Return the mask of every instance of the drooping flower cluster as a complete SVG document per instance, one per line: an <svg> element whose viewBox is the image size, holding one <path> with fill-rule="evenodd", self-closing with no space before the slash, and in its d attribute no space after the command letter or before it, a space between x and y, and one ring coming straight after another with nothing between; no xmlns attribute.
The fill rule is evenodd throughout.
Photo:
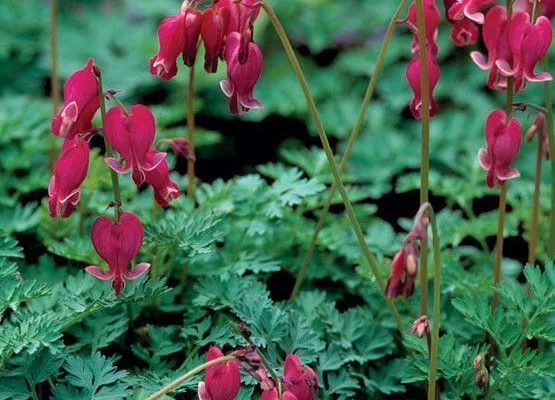
<svg viewBox="0 0 555 400"><path fill-rule="evenodd" d="M64 139L59 156L54 165L52 177L48 186L49 206L50 216L55 217L68 218L80 200L80 187L87 175L89 162L89 146L88 141L93 133L92 120L99 107L99 91L98 80L93 70L94 60L90 58L85 66L71 75L66 82L64 88L64 104L62 110L52 118L51 129L53 134Z"/></svg>
<svg viewBox="0 0 555 400"><path fill-rule="evenodd" d="M53 117L51 127L54 135L64 138L60 154L53 167L53 174L48 187L50 216L68 218L80 200L80 187L87 175L89 162L89 138L100 131L92 125L93 118L100 106L100 70L91 58L84 67L70 76L64 87L64 104L61 111ZM103 131L106 141L121 155L121 161L113 157L105 158L106 163L116 172L123 173L131 171L132 178L138 188L145 182L153 187L155 200L160 206L167 207L170 201L179 195L178 185L170 178L166 154L152 148L155 134L155 122L151 111L143 105L133 105L128 113L120 106L113 107L107 113L103 122ZM117 209L115 221L105 216L98 217L92 227L92 244L99 255L107 264L109 270L105 271L97 266L89 266L85 270L99 279L106 280L112 279L112 286L117 296L124 287L125 280L134 279L144 274L150 268L148 263L139 263L132 272L128 270L128 266L140 249L143 239L143 228L138 216L128 212L121 212L121 204L114 204ZM112 91L108 91L105 96L111 96Z"/></svg>
<svg viewBox="0 0 555 400"><path fill-rule="evenodd" d="M219 58L226 62L227 79L222 81L220 85L225 95L230 98L230 111L235 114L262 107L262 103L254 97L253 91L262 71L263 61L261 50L253 40L253 25L260 11L259 0L213 0L212 4L203 13L194 7L198 2L185 0L177 15L165 18L158 27L159 52L150 59L150 72L164 80L172 79L177 74L177 59L181 53L185 65L192 66L195 61L199 39L203 42L205 50L204 68L207 73L217 72Z"/></svg>
<svg viewBox="0 0 555 400"><path fill-rule="evenodd" d="M206 368L206 379L198 384L198 390L199 400L233 400L239 392L241 381L240 369L249 374L259 381L262 392L260 400L279 400L276 384L268 375L268 371L264 365L254 345L244 348L240 348L233 352L239 361L232 360L216 364ZM286 400L316 400L318 391L318 377L312 368L302 364L301 360L295 354L288 354L284 363L284 373L281 379L284 389L281 399ZM213 346L209 350L206 358L207 362L224 356L221 350Z"/></svg>
<svg viewBox="0 0 555 400"><path fill-rule="evenodd" d="M415 218L413 226L407 235L401 248L394 257L391 264L391 272L385 290L386 296L392 298L402 296L406 298L410 297L413 293L418 270L420 247L427 234L427 227L429 223L429 218L427 214L428 203L424 203L420 208Z"/></svg>
<svg viewBox="0 0 555 400"><path fill-rule="evenodd" d="M439 51L439 47L436 40L438 33L438 29L440 22L440 15L434 0L424 0L424 12L426 47L426 55L430 112L430 116L434 116L438 109L438 105L433 96L433 91L439 80L440 74L440 70L436 58ZM409 6L407 18L403 21L409 28L413 34L413 38L411 48L413 55L407 66L405 74L407 80L413 92L413 97L409 104L409 108L413 117L420 120L422 113L422 90L420 76L422 66L421 63L418 42L418 34L416 4L414 3Z"/></svg>

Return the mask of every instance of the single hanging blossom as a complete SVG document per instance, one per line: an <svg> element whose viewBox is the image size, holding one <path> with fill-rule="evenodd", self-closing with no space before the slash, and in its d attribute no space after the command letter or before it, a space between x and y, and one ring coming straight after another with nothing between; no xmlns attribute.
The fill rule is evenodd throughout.
<svg viewBox="0 0 555 400"><path fill-rule="evenodd" d="M484 42L488 52L487 60L482 53L475 51L470 54L473 60L482 70L489 70L487 84L490 89L506 90L509 75L514 78L514 87L516 92L522 91L528 81L536 82L552 80L552 76L546 72L535 74L534 70L537 64L546 53L551 43L552 37L552 29L549 20L545 17L539 17L535 24L529 23L529 15L524 12L515 12L509 21L505 8L501 6L495 6L486 15L483 30Z"/></svg>
<svg viewBox="0 0 555 400"><path fill-rule="evenodd" d="M263 391L263 392L260 398L260 400L280 400L278 396L278 392L276 388L272 388L274 389ZM299 400L298 397L289 391L285 391L282 395L281 400Z"/></svg>
<svg viewBox="0 0 555 400"><path fill-rule="evenodd" d="M513 117L507 120L507 115L504 110L497 109L491 112L488 116L485 125L485 134L487 145L486 149L480 149L478 153L479 162L483 169L487 171L486 181L489 188L501 185L504 181L519 177L520 173L516 169L512 167L512 163L518 154L520 149L522 138L522 133L521 126L518 120Z"/></svg>
<svg viewBox="0 0 555 400"><path fill-rule="evenodd" d="M190 161L196 161L196 157L193 146L189 140L185 138L181 137L176 137L168 140L170 147L172 151L175 155L180 155L186 159Z"/></svg>
<svg viewBox="0 0 555 400"><path fill-rule="evenodd" d="M87 175L89 163L89 148L88 141L78 136L74 136L73 138L65 140L59 156L54 165L53 174L48 187L49 205L50 216L65 218L69 217L80 200L80 187Z"/></svg>
<svg viewBox="0 0 555 400"><path fill-rule="evenodd" d="M424 16L425 26L426 46L431 52L435 56L439 53L439 48L437 43L438 29L441 19L439 11L435 3L435 0L424 0ZM418 43L418 35L416 7L415 2L409 6L407 19L403 21L409 28L413 34L413 40L411 46L413 54L417 54L419 50Z"/></svg>
<svg viewBox="0 0 555 400"><path fill-rule="evenodd" d="M234 360L219 363L211 366L206 369L206 377L204 382L199 382L198 387L198 392L199 400L231 400L235 398L240 390L241 376L238 363ZM212 345L207 354L206 361L208 362L224 356L220 349Z"/></svg>
<svg viewBox="0 0 555 400"><path fill-rule="evenodd" d="M205 58L204 67L207 73L214 73L217 71L218 63L218 58L222 53L224 39L229 27L231 17L229 8L222 4L218 1L214 1L212 5L205 11L201 28L201 36L205 49Z"/></svg>
<svg viewBox="0 0 555 400"><path fill-rule="evenodd" d="M290 392L299 400L316 400L318 392L318 378L314 370L307 366L302 364L300 359L295 354L288 354L284 363L284 375L283 380L286 388Z"/></svg>
<svg viewBox="0 0 555 400"><path fill-rule="evenodd" d="M429 334L429 321L427 315L422 315L414 321L410 331L412 334L416 334L419 338L423 337L425 334Z"/></svg>
<svg viewBox="0 0 555 400"><path fill-rule="evenodd" d="M450 36L454 44L459 47L465 46L477 43L479 36L479 26L474 20L470 19L463 14L462 15L457 15L453 13L455 17L461 17L458 19L452 19L450 16L449 11L452 5L459 2L456 0L444 0L445 11L446 17L452 28Z"/></svg>
<svg viewBox="0 0 555 400"><path fill-rule="evenodd" d="M193 7L192 2L185 0L182 4L180 11L177 15L165 18L160 24L158 28L159 51L150 59L150 73L157 76L163 80L168 80L174 77L177 72L177 59L181 53L184 64L190 67L194 64L197 52L197 45L202 24L202 13Z"/></svg>
<svg viewBox="0 0 555 400"><path fill-rule="evenodd" d="M145 171L145 182L153 187L155 201L162 207L168 207L170 201L179 197L180 192L177 183L170 178L169 171L169 167L164 153L160 153L153 149L149 149L146 155L146 160L148 165L156 164L155 168ZM162 159L158 161L160 154L163 154Z"/></svg>
<svg viewBox="0 0 555 400"><path fill-rule="evenodd" d="M125 283L125 279L132 280L137 278L146 273L150 266L148 263L140 263L135 266L133 271L129 271L128 266L139 251L143 241L143 228L139 218L134 214L129 212L125 212L121 214L119 221L115 224L108 216L102 216L96 219L92 227L91 236L93 245L96 251L100 256L108 265L108 272L104 272L99 266L87 266L86 271L95 277L102 280L108 280L112 279L112 286L116 295L119 295L123 288Z"/></svg>
<svg viewBox="0 0 555 400"><path fill-rule="evenodd" d="M262 103L254 97L253 91L254 87L260 76L262 70L263 62L262 54L258 46L253 42L248 43L248 56L244 63L240 62L239 58L241 42L241 34L234 32L228 35L226 41L225 55L224 56L227 66L227 79L220 82L221 88L225 95L230 98L230 111L234 114L239 114L248 110L262 108Z"/></svg>
<svg viewBox="0 0 555 400"><path fill-rule="evenodd" d="M155 135L156 130L154 117L148 107L140 104L131 106L128 116L121 106L112 107L106 114L104 121L104 130L107 140L112 146L121 156L123 160L123 164L116 159L111 157L106 158L105 161L113 170L119 173L126 173L132 170L132 178L138 188L142 185L146 178L146 173L154 170L165 159L165 153L162 152L150 151ZM148 160L147 153L149 154Z"/></svg>
<svg viewBox="0 0 555 400"><path fill-rule="evenodd" d="M410 102L409 106L411 113L415 119L420 119L422 114L422 93L420 77L421 66L419 54L417 52L408 63L405 75L408 82L413 92L413 97ZM437 112L438 108L438 104L433 97L433 91L439 80L440 74L440 70L436 60L431 51L428 49L427 54L428 80L428 86L430 110L430 116L434 116Z"/></svg>
<svg viewBox="0 0 555 400"><path fill-rule="evenodd" d="M402 296L406 298L410 297L413 292L418 270L418 263L420 251L420 246L427 234L427 227L429 223L429 218L426 212L427 206L425 203L420 208L415 218L414 224L411 230L407 235L403 243L402 247L392 260L390 277L388 280L385 291L386 296L392 298Z"/></svg>
<svg viewBox="0 0 555 400"><path fill-rule="evenodd" d="M485 19L483 12L484 9L496 3L498 0L457 0L455 1L450 1L451 4L447 11L448 18L452 20L460 20L467 19L479 24L483 24Z"/></svg>
<svg viewBox="0 0 555 400"><path fill-rule="evenodd" d="M98 80L93 70L94 65L94 61L91 57L83 68L76 71L69 77L64 86L64 105L61 111L53 117L51 125L52 133L56 136L72 139L76 134L85 133L92 129L92 120L99 107L99 91Z"/></svg>

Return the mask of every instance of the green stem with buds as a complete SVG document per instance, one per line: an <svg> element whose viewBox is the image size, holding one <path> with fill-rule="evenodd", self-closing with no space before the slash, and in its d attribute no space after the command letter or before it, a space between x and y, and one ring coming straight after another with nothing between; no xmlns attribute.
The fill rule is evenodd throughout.
<svg viewBox="0 0 555 400"><path fill-rule="evenodd" d="M114 197L115 223L118 223L121 213L121 205L122 205L120 192L119 185L119 179L117 173L110 168L111 179ZM102 77L102 73L100 67L96 66L93 68L98 79L99 89L99 97L101 116L101 123L104 130L104 124L106 113L105 96L103 90ZM114 153L111 145L107 139L104 132L104 140L106 151L106 157L113 157Z"/></svg>
<svg viewBox="0 0 555 400"><path fill-rule="evenodd" d="M406 6L408 0L403 0L393 15L390 21L376 61L376 64L363 99L357 119L351 132L343 155L338 168L340 174L343 172L350 157L355 143L361 131L366 113L381 73L386 53L393 36L399 16ZM309 266L310 261L315 250L319 234L324 225L326 217L336 192L336 184L333 182L310 241L306 252L303 258L302 263L296 278L295 285L289 300L293 301L299 293L301 286Z"/></svg>
<svg viewBox="0 0 555 400"><path fill-rule="evenodd" d="M348 197L335 161L333 153L317 110L314 100L312 96L300 65L291 44L279 19L271 7L266 3L262 1L261 6L268 16L277 34L292 65L295 74L307 101L308 107L320 138L335 182L340 193L347 212L364 255L373 273L378 285L381 294L384 298L391 312L396 325L402 335L404 330L400 316L396 307L392 300L385 296L385 285L383 279L380 274L376 260L370 251L366 242L361 228L351 203Z"/></svg>
<svg viewBox="0 0 555 400"><path fill-rule="evenodd" d="M416 0L417 33L420 68L420 83L422 95L421 118L421 130L422 134L421 145L421 173L420 196L420 203L423 204L428 201L429 181L429 144L430 122L430 103L429 82L427 56L427 46L425 32L425 20L423 0ZM428 306L428 283L427 260L427 238L422 241L422 250L420 258L420 272L419 276L420 286L420 314L427 314Z"/></svg>
<svg viewBox="0 0 555 400"><path fill-rule="evenodd" d="M148 397L147 396L147 400L155 400L160 398L171 391L178 387L187 380L208 368L214 365L225 362L235 360L236 358L233 351L231 354L217 358L202 364L192 369Z"/></svg>

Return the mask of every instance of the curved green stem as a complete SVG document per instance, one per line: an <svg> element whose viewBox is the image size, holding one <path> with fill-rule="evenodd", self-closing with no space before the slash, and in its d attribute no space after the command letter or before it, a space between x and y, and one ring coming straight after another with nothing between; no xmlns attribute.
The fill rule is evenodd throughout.
<svg viewBox="0 0 555 400"><path fill-rule="evenodd" d="M553 128L553 116L552 103L551 80L544 83L545 106L548 137L550 155L551 171L551 207L550 228L550 232L548 252L550 258L555 260L555 134ZM544 71L549 71L548 55L546 55L543 60L542 65Z"/></svg>
<svg viewBox="0 0 555 400"><path fill-rule="evenodd" d="M540 209L539 201L541 186L541 182L542 160L543 156L542 149L542 143L541 136L538 136L537 141L537 150L535 170L534 187L533 198L530 222L530 236L528 250L528 263L534 265L536 258L536 252L538 232L538 225L539 207Z"/></svg>
<svg viewBox="0 0 555 400"><path fill-rule="evenodd" d="M508 182L504 181L501 186L499 198L499 208L498 227L496 243L493 284L497 286L501 279L501 268L503 253L504 228L506 212L506 202L508 187ZM492 312L495 311L499 298L499 294L495 288L494 291L491 304Z"/></svg>
<svg viewBox="0 0 555 400"><path fill-rule="evenodd" d="M333 153L320 118L313 98L310 92L305 78L297 58L291 44L279 19L270 6L266 3L262 1L261 6L268 16L278 36L291 63L296 76L307 101L310 112L324 149L335 182L340 193L347 212L364 255L374 275L382 296L389 307L396 325L402 335L404 331L404 328L398 311L391 299L385 297L385 285L376 261L369 249L364 237L363 233L351 203L348 197L335 161Z"/></svg>
<svg viewBox="0 0 555 400"><path fill-rule="evenodd" d="M194 152L195 138L195 117L194 102L195 92L194 85L195 67L194 65L189 68L188 98L187 99L187 125L188 139L190 143L192 152ZM187 161L187 170L188 178L187 197L194 200L195 180L195 160L190 157Z"/></svg>
<svg viewBox="0 0 555 400"><path fill-rule="evenodd" d="M115 223L118 223L121 213L121 205L122 205L120 192L119 185L119 179L117 173L110 168L111 179L114 197ZM102 75L101 68L95 65L94 70L99 82L99 97L101 116L101 122L104 130L104 124L106 112L105 98L103 90ZM113 150L111 145L104 134L104 140L106 151L107 157L113 157Z"/></svg>
<svg viewBox="0 0 555 400"><path fill-rule="evenodd" d="M437 365L439 338L440 303L441 299L441 263L440 256L439 237L436 218L432 207L428 206L428 213L432 227L433 241L432 239L434 258L434 286L433 309L433 317L431 339L430 360L430 364L428 382L428 400L435 400L436 396L436 383Z"/></svg>
<svg viewBox="0 0 555 400"><path fill-rule="evenodd" d="M200 365L192 369L186 373L162 388L153 394L149 396L146 400L155 400L160 398L169 392L173 390L179 386L190 378L203 371L209 367L223 362L231 361L236 359L234 352L229 355L220 357Z"/></svg>
<svg viewBox="0 0 555 400"><path fill-rule="evenodd" d="M378 82L385 58L386 52L392 39L397 24L396 22L406 6L408 0L403 0L393 15L390 21L376 61L376 64L363 99L357 119L351 132L343 155L338 168L340 174L343 172L350 157L355 143L362 129L363 124L368 106ZM305 254L302 261L301 266L297 275L294 288L290 296L290 301L294 300L299 292L311 259L314 252L319 234L324 225L326 217L336 192L336 185L333 181L314 231Z"/></svg>
<svg viewBox="0 0 555 400"><path fill-rule="evenodd" d="M422 134L421 145L421 173L420 196L420 203L422 204L428 201L429 181L429 143L430 121L430 103L429 82L427 56L427 46L425 32L425 18L423 0L416 0L417 34L420 65L420 83L422 94L421 121L421 130ZM420 257L420 272L419 276L420 288L420 310L421 314L427 314L428 306L428 283L427 260L427 237L422 242L422 251Z"/></svg>

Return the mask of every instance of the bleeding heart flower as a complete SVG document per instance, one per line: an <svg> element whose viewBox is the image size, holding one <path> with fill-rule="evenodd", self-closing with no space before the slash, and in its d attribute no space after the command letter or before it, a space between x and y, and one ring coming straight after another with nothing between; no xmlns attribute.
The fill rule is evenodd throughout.
<svg viewBox="0 0 555 400"><path fill-rule="evenodd" d="M260 76L262 70L263 62L262 54L258 46L253 42L248 43L248 56L244 63L241 63L239 59L241 43L241 35L236 32L232 32L227 37L224 57L227 64L227 79L220 82L220 86L225 95L230 98L230 111L234 114L239 114L248 110L262 108L262 103L254 97L253 91L254 87Z"/></svg>
<svg viewBox="0 0 555 400"><path fill-rule="evenodd" d="M411 113L415 119L421 119L422 98L422 94L420 76L421 67L419 54L417 52L408 63L405 75L408 82L413 92L413 97L410 102L409 106ZM434 116L438 109L438 105L433 96L433 92L440 76L440 70L436 60L431 51L427 50L427 55L428 81L428 89L430 97L430 116Z"/></svg>
<svg viewBox="0 0 555 400"><path fill-rule="evenodd" d="M201 31L201 36L205 49L205 60L204 67L207 72L214 73L217 71L218 61L218 57L221 55L224 42L224 39L229 27L231 17L229 8L216 1L204 13Z"/></svg>
<svg viewBox="0 0 555 400"><path fill-rule="evenodd" d="M57 217L66 218L70 216L80 199L80 186L85 179L88 171L89 159L89 147L87 141L77 136L70 139L66 139L63 145L59 156L54 165L53 174L48 187L49 205L49 212L52 217Z"/></svg>
<svg viewBox="0 0 555 400"><path fill-rule="evenodd" d="M108 272L104 272L99 266L87 266L86 271L98 279L105 280L113 279L112 286L116 295L119 295L125 284L125 279L130 280L136 279L145 273L151 265L147 263L141 263L135 266L132 272L128 270L128 266L139 250L143 241L143 228L139 219L135 214L128 212L123 212L120 217L119 222L115 223L108 217L104 216L97 218L92 227L91 236L93 245L96 251L108 265Z"/></svg>
<svg viewBox="0 0 555 400"><path fill-rule="evenodd" d="M459 0L452 2L452 5L448 9L447 13L450 20L461 20L466 18L479 24L483 24L485 19L482 10L487 7L494 4L498 0Z"/></svg>
<svg viewBox="0 0 555 400"><path fill-rule="evenodd" d="M153 149L149 149L146 155L146 161L147 165L157 164L155 168L149 170L145 170L145 181L153 187L155 200L161 207L169 207L169 201L177 198L180 194L178 185L170 177L168 164L165 158L166 153L160 153Z"/></svg>
<svg viewBox="0 0 555 400"><path fill-rule="evenodd" d="M150 73L164 80L168 80L174 77L177 72L177 57L182 53L184 64L191 67L194 64L197 52L197 45L200 34L202 22L202 13L190 5L188 0L183 2L180 12L176 15L165 18L160 24L158 28L159 52L150 59Z"/></svg>
<svg viewBox="0 0 555 400"><path fill-rule="evenodd" d="M313 369L305 365L302 365L301 360L294 354L288 354L284 363L284 383L287 389L300 400L310 400L317 399L318 389L318 378Z"/></svg>
<svg viewBox="0 0 555 400"><path fill-rule="evenodd" d="M231 400L235 398L240 390L241 376L238 363L234 360L219 363L211 366L206 369L206 377L205 381L198 384L198 392L199 400ZM216 346L211 346L207 354L206 362L225 356Z"/></svg>
<svg viewBox="0 0 555 400"><path fill-rule="evenodd" d="M478 153L478 157L480 164L487 172L486 181L489 188L493 187L501 184L507 180L519 177L520 173L515 169L511 165L518 154L520 149L522 138L522 133L521 126L518 120L514 117L507 120L507 114L502 110L498 109L493 111L488 115L485 126L485 134L487 145L486 149L480 149Z"/></svg>
<svg viewBox="0 0 555 400"><path fill-rule="evenodd" d="M261 394L260 400L280 400L278 396L278 390L275 388L271 388L273 389L263 391L262 396ZM284 400L299 400L298 397L289 391L285 391L282 395L281 399Z"/></svg>
<svg viewBox="0 0 555 400"><path fill-rule="evenodd" d="M431 51L434 56L438 54L439 50L437 42L438 29L441 19L439 11L435 3L435 0L424 0L424 16L425 26L426 46ZM414 3L409 6L408 15L405 21L403 21L413 33L413 40L411 46L413 54L418 53L418 36L416 6Z"/></svg>
<svg viewBox="0 0 555 400"><path fill-rule="evenodd" d="M98 80L93 69L94 65L94 61L91 57L83 68L74 72L68 79L64 86L64 105L60 113L56 114L52 119L51 130L55 136L64 137L69 139L73 138L76 134L88 132L92 129L92 120L99 107L99 91Z"/></svg>
<svg viewBox="0 0 555 400"><path fill-rule="evenodd" d="M121 106L112 107L106 114L104 121L104 131L107 139L114 149L120 154L124 161L123 166L119 161L114 158L109 157L104 160L113 170L119 173L126 173L132 170L132 179L139 188L145 180L146 173L153 170L161 163L165 156L165 153L153 151L149 150L154 140L156 130L154 118L151 111L146 106L140 104L131 106L128 116ZM150 151L148 161L146 155Z"/></svg>
<svg viewBox="0 0 555 400"><path fill-rule="evenodd" d="M459 47L466 46L477 43L479 36L479 30L478 25L469 19L466 18L461 20L455 21L453 22L450 36L454 44Z"/></svg>

